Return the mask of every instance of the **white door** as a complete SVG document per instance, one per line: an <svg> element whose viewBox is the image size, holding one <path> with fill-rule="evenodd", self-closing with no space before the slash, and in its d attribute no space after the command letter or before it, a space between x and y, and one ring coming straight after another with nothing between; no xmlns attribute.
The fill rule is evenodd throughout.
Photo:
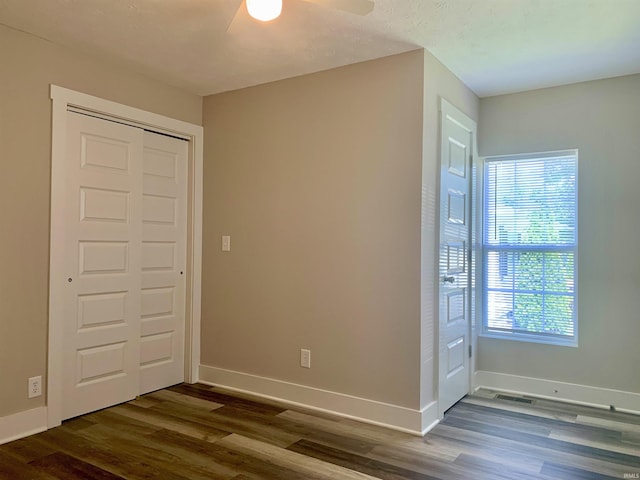
<svg viewBox="0 0 640 480"><path fill-rule="evenodd" d="M443 99L441 103L441 145L440 243L439 258L439 384L438 403L440 416L470 391L470 322L471 318L470 299L470 269L469 258L471 234L471 176L476 130L476 123Z"/></svg>
<svg viewBox="0 0 640 480"><path fill-rule="evenodd" d="M66 282L63 342L63 418L69 418L134 398L139 390L140 283L142 226L142 174L141 161L144 134L142 130L69 112L67 116L67 183L65 251L50 253L65 256Z"/></svg>
<svg viewBox="0 0 640 480"><path fill-rule="evenodd" d="M77 113L67 112L67 179L65 251L51 253L64 255L66 272L65 319L63 338L63 395L62 420L129 400L140 394L182 382L184 378L184 351L187 184L188 142Z"/></svg>
<svg viewBox="0 0 640 480"><path fill-rule="evenodd" d="M186 197L188 142L159 134L144 132L143 182L142 280L140 358L140 394L145 393L184 381L184 352L186 233L187 198Z"/></svg>

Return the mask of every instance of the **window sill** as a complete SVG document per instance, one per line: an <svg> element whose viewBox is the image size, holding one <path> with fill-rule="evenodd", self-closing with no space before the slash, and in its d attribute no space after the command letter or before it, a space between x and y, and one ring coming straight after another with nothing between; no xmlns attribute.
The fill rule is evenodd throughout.
<svg viewBox="0 0 640 480"><path fill-rule="evenodd" d="M577 337L566 339L548 337L532 334L530 335L517 333L495 332L484 332L479 334L480 337L523 342L530 343L534 343L570 347L578 347Z"/></svg>

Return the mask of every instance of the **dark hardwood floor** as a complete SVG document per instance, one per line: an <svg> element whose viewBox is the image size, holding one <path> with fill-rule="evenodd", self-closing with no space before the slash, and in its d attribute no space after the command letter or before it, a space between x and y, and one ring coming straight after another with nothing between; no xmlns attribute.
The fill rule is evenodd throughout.
<svg viewBox="0 0 640 480"><path fill-rule="evenodd" d="M130 402L64 422L61 427L0 446L0 479L96 479L105 480L128 479L188 480L209 479L249 480L262 479L383 479L387 480L478 479L614 479L640 478L640 417L632 415L538 399L531 404L495 398L496 392L482 390L466 398L451 409L440 424L423 438L320 413L310 411L202 385L183 384L150 394Z"/></svg>

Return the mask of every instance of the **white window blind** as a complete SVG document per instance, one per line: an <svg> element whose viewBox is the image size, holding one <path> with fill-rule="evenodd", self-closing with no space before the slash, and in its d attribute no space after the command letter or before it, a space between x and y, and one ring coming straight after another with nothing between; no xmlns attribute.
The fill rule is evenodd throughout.
<svg viewBox="0 0 640 480"><path fill-rule="evenodd" d="M577 219L577 151L485 158L483 190L483 286L484 332L561 343L575 343L577 336L576 297Z"/></svg>

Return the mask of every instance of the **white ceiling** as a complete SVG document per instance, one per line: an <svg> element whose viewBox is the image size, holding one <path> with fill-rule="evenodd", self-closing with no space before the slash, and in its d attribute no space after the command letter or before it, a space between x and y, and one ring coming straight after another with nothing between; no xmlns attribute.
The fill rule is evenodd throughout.
<svg viewBox="0 0 640 480"><path fill-rule="evenodd" d="M242 0L0 0L0 23L87 53L124 62L136 70L201 95L218 93L425 47L481 97L640 72L640 0L376 0L374 12L362 17L298 0L284 0L282 17L264 25L250 19L243 10L228 32L228 26Z"/></svg>

